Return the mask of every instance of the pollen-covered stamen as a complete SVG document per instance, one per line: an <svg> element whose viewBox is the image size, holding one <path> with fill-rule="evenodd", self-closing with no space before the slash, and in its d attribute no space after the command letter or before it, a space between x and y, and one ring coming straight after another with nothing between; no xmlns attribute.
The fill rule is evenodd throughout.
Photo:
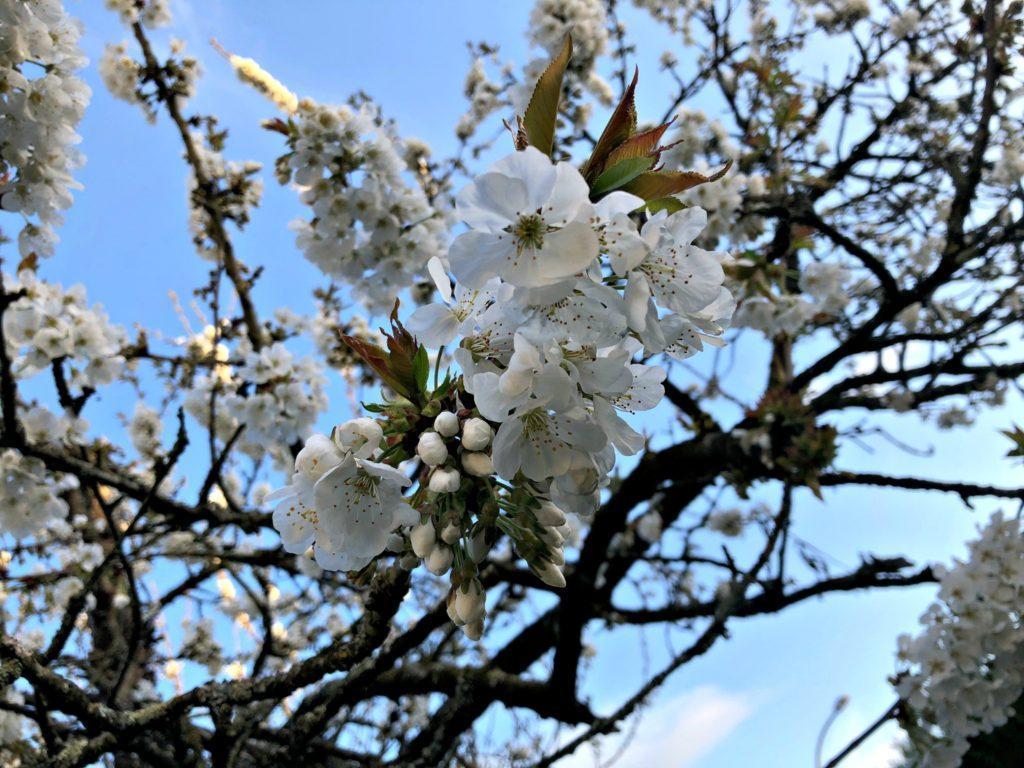
<svg viewBox="0 0 1024 768"><path fill-rule="evenodd" d="M553 230L539 213L533 213L519 216L515 224L508 227L506 231L513 235L517 249L521 251L527 248L538 249L542 248L545 235Z"/></svg>
<svg viewBox="0 0 1024 768"><path fill-rule="evenodd" d="M360 470L356 475L345 480L344 484L352 488L357 492L363 495L376 495L376 488L380 481L380 478L368 474Z"/></svg>
<svg viewBox="0 0 1024 768"><path fill-rule="evenodd" d="M548 432L548 418L546 413L540 409L535 409L521 416L524 427L524 434L529 437L535 433L542 431Z"/></svg>

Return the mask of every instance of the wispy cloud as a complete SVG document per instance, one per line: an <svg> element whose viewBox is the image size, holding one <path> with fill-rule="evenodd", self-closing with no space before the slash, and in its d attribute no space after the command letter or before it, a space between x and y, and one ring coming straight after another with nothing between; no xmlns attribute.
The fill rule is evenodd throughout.
<svg viewBox="0 0 1024 768"><path fill-rule="evenodd" d="M756 694L727 692L713 686L702 686L671 698L659 701L642 715L635 733L627 727L629 741L621 758L614 762L614 768L689 768L723 741L753 712L759 698ZM590 768L601 763L587 747L583 747L575 755L558 763L558 768ZM600 757L607 761L622 745L623 736L615 736L603 742Z"/></svg>

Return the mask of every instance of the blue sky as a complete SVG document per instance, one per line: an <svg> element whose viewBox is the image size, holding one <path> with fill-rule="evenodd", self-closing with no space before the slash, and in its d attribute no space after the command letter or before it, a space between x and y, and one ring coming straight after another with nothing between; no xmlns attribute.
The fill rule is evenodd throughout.
<svg viewBox="0 0 1024 768"><path fill-rule="evenodd" d="M185 39L206 70L192 107L217 114L230 132L227 158L260 160L269 168L281 148L278 137L257 127L274 109L257 94L241 86L206 41L215 36L228 50L253 57L300 94L339 103L356 90L367 91L398 124L401 134L428 140L440 157L455 146L452 127L464 108L460 89L469 61L466 40L500 42L503 57L522 63L529 57L524 36L530 1L304 0L286 3L245 0L174 1L174 35ZM729 641L675 675L657 697L620 765L715 768L810 766L815 738L837 695L851 695L851 705L833 730L830 753L888 707L893 697L885 677L892 672L896 634L911 630L934 590L926 587L899 593L837 596L799 606L780 615L736 623ZM150 127L135 107L113 100L99 81L95 66L104 45L128 36L99 2L64 0L86 26L83 44L93 63L86 74L95 94L80 131L88 164L77 176L85 185L68 217L58 254L44 265L42 274L65 284L85 282L91 301L102 302L116 322L160 329L168 338L184 333L167 292L173 290L186 302L209 268L193 254L186 227L185 172L177 139L166 119ZM830 554L838 572L856 565L860 554L905 554L918 561L947 560L997 504L981 500L972 514L953 497L875 489L825 492L824 502L800 492L795 515L798 534ZM934 449L931 458L915 458L877 441L872 454L852 447L840 457L839 466L1012 484L1019 481L1019 472L1002 458L1006 446L995 430L1009 424L1009 413L985 415L973 429L938 434L912 417L889 417L884 423L904 440ZM296 196L267 173L264 202L246 231L236 237L237 252L248 264L266 266L255 295L261 306L311 310L310 290L322 280L296 249L287 223L301 213ZM667 634L660 628L608 638L595 634L598 651L586 689L599 709L611 709L635 690L646 665L656 670L664 659ZM646 16L624 9L622 17L636 40L642 40L640 115L660 116L669 91L654 62L668 42ZM749 338L738 344L732 389L749 399L755 397L765 369L764 346ZM86 413L98 430L119 433L112 412L130 410L132 402L113 393ZM882 766L890 734L883 733L846 766ZM334 410L323 419L325 429L345 415ZM586 752L564 765L590 765ZM337 385L332 402L345 407Z"/></svg>

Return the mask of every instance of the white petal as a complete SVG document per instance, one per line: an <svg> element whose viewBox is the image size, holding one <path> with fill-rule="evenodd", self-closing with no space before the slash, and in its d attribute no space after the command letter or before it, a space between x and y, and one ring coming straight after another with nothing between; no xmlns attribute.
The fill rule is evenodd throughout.
<svg viewBox="0 0 1024 768"><path fill-rule="evenodd" d="M650 295L650 288L645 277L641 273L634 272L629 275L629 279L624 294L624 298L626 305L629 327L639 332L644 330L646 323L647 312Z"/></svg>
<svg viewBox="0 0 1024 768"><path fill-rule="evenodd" d="M593 213L593 207L589 200L589 186L583 177L573 165L561 161L556 167L556 180L550 195L543 208L543 217L551 226L562 226L571 221L589 218Z"/></svg>
<svg viewBox="0 0 1024 768"><path fill-rule="evenodd" d="M665 220L665 227L677 245L688 245L699 235L706 225L707 221L707 214L704 209L695 206L675 212Z"/></svg>
<svg viewBox="0 0 1024 768"><path fill-rule="evenodd" d="M537 285L555 282L575 274L587 268L598 255L599 243L597 236L589 225L579 222L573 222L562 229L546 236L541 254L540 275L542 282Z"/></svg>
<svg viewBox="0 0 1024 768"><path fill-rule="evenodd" d="M419 341L429 347L438 348L451 342L458 333L460 324L458 319L451 309L445 305L435 303L420 306L411 314L406 323L407 328L416 336Z"/></svg>
<svg viewBox="0 0 1024 768"><path fill-rule="evenodd" d="M617 214L627 214L641 207L644 203L643 199L633 194L622 191L614 191L604 197L595 204L595 214L602 220L607 221Z"/></svg>
<svg viewBox="0 0 1024 768"><path fill-rule="evenodd" d="M496 473L509 480L513 479L521 465L520 445L523 434L523 425L521 420L517 418L503 422L492 443L492 459Z"/></svg>
<svg viewBox="0 0 1024 768"><path fill-rule="evenodd" d="M434 282L441 297L446 302L451 300L452 294L452 288L451 281L447 273L445 265L441 258L435 255L428 259L427 268L429 274Z"/></svg>
<svg viewBox="0 0 1024 768"><path fill-rule="evenodd" d="M473 229L494 233L500 231L518 218L518 213L529 209L527 188L522 180L499 173L486 173L477 177L458 194L456 204L457 216Z"/></svg>
<svg viewBox="0 0 1024 768"><path fill-rule="evenodd" d="M533 211L545 205L551 195L557 176L555 167L547 156L531 145L524 150L512 153L493 165L490 171L522 181L527 196L517 210L524 211Z"/></svg>
<svg viewBox="0 0 1024 768"><path fill-rule="evenodd" d="M510 260L515 257L515 246L510 234L489 234L485 232L469 231L458 236L452 244L449 253L452 273L460 283L470 288L482 288L492 278L503 275L508 269Z"/></svg>

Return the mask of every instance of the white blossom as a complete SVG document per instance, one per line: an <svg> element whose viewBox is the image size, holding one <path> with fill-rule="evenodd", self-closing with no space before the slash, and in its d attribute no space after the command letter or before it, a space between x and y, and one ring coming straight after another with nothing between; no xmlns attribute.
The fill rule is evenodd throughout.
<svg viewBox="0 0 1024 768"><path fill-rule="evenodd" d="M335 429L333 439L323 435L312 435L296 458L295 470L289 485L269 495L267 501L278 502L273 515L274 525L281 534L285 549L296 554L304 553L312 544L317 563L327 570L357 570L364 567L385 549L392 531L401 526L416 523L417 515L403 498L401 489L412 482L399 471L387 465L364 458L368 448L379 449L372 439L379 434L366 425L349 422Z"/></svg>
<svg viewBox="0 0 1024 768"><path fill-rule="evenodd" d="M917 723L908 733L921 753L920 768L956 768L968 749L970 739L1005 724L1024 689L1024 626L1019 609L1024 599L1024 537L1019 520L996 513L968 546L968 557L949 568L935 568L940 581L938 600L921 615L922 631L917 637L901 636L898 648L902 671L896 682L897 691L913 712Z"/></svg>
<svg viewBox="0 0 1024 768"><path fill-rule="evenodd" d="M0 180L0 209L18 214L25 221L19 241L21 256L42 258L52 255L57 238L53 228L63 222L61 212L71 205L71 190L81 188L70 174L84 162L75 146L81 139L75 132L91 95L89 87L74 73L87 62L78 45L81 25L65 14L61 0L1 0L0 5Z"/></svg>

